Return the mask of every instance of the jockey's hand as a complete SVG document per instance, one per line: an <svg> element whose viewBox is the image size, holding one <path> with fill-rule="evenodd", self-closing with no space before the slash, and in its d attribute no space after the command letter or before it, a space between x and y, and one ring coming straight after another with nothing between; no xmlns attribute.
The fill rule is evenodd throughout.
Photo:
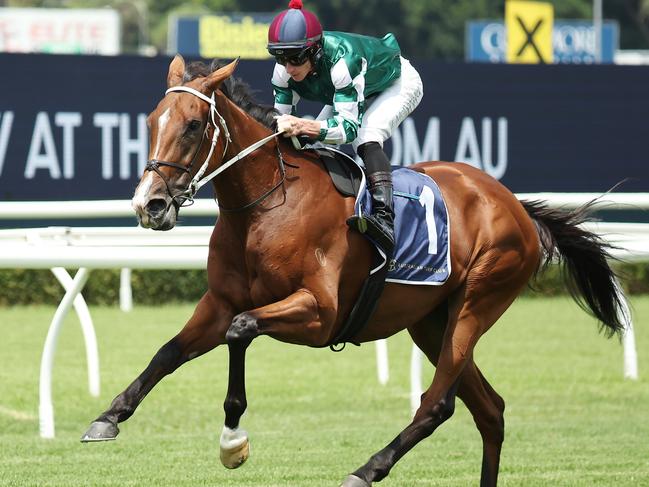
<svg viewBox="0 0 649 487"><path fill-rule="evenodd" d="M305 135L311 138L317 138L320 132L320 122L313 120L306 119L293 116L293 115L284 114L276 117L277 123L277 130L281 132L286 137Z"/></svg>
<svg viewBox="0 0 649 487"><path fill-rule="evenodd" d="M296 136L301 135L300 127L302 119L292 115L284 114L277 117L277 131L282 132L285 137Z"/></svg>

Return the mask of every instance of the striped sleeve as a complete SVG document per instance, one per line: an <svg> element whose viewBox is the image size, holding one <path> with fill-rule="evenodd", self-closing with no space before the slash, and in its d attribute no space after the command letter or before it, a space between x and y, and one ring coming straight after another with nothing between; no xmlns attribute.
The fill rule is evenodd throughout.
<svg viewBox="0 0 649 487"><path fill-rule="evenodd" d="M367 68L367 63L364 58L356 57L342 57L334 65L331 70L331 77L335 90L333 104L333 116L321 122L321 127L319 140L331 144L340 144L349 143L357 138L364 110L364 101L365 75Z"/></svg>
<svg viewBox="0 0 649 487"><path fill-rule="evenodd" d="M290 114L295 115L296 111L296 106L300 98L298 94L289 87L288 82L290 77L286 71L285 67L276 63L273 73L271 81L274 93L274 106L277 111L282 114Z"/></svg>

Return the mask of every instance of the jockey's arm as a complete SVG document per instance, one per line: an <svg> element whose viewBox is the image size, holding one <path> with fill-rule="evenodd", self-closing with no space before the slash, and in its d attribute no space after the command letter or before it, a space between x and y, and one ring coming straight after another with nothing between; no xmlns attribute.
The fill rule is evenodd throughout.
<svg viewBox="0 0 649 487"><path fill-rule="evenodd" d="M274 108L282 115L288 114L292 115L296 115L296 106L300 98L300 96L293 90L289 87L288 82L289 76L284 68L276 63L271 82L273 88L274 100Z"/></svg>
<svg viewBox="0 0 649 487"><path fill-rule="evenodd" d="M274 90L275 108L281 115L278 119L278 130L283 131L286 136L306 135L310 138L329 144L340 144L351 143L357 137L364 106L363 89L365 82L362 70L362 62L360 58L354 56L347 58L342 58L331 68L331 79L334 86L333 114L330 118L323 120L313 120L296 117L295 106L300 96L288 86L288 78L285 70L277 64L274 72L272 82Z"/></svg>
<svg viewBox="0 0 649 487"><path fill-rule="evenodd" d="M296 106L300 96L288 86L288 76L285 69L276 63L271 82L273 87L274 99L274 109L281 114L277 118L277 130L283 133L287 137L291 136L306 135L314 139L318 137L320 132L319 123L306 119L296 117Z"/></svg>
<svg viewBox="0 0 649 487"><path fill-rule="evenodd" d="M331 144L343 144L353 142L357 137L361 122L364 106L364 98L363 89L365 82L362 60L357 56L350 55L339 59L332 68L330 73L332 82L334 86L333 113L331 117L325 120L319 121L320 132L318 140Z"/></svg>

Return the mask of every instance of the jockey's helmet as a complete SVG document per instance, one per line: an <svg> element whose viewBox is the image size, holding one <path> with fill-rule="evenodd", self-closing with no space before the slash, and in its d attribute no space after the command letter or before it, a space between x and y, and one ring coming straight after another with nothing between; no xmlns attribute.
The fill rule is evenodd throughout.
<svg viewBox="0 0 649 487"><path fill-rule="evenodd" d="M303 8L302 0L290 0L288 9L277 15L273 20L269 28L267 49L270 54L275 57L278 63L285 65L287 62L294 65L302 65L308 59L317 54L320 49L323 32L321 24L315 14Z"/></svg>

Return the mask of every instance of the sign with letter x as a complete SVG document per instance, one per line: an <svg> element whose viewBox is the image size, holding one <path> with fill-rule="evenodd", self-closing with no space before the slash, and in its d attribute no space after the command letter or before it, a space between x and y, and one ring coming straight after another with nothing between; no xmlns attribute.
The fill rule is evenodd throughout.
<svg viewBox="0 0 649 487"><path fill-rule="evenodd" d="M507 0L505 7L505 19L507 35L507 62L512 63L553 63L553 46L552 41L554 10L551 3L514 0Z"/></svg>

